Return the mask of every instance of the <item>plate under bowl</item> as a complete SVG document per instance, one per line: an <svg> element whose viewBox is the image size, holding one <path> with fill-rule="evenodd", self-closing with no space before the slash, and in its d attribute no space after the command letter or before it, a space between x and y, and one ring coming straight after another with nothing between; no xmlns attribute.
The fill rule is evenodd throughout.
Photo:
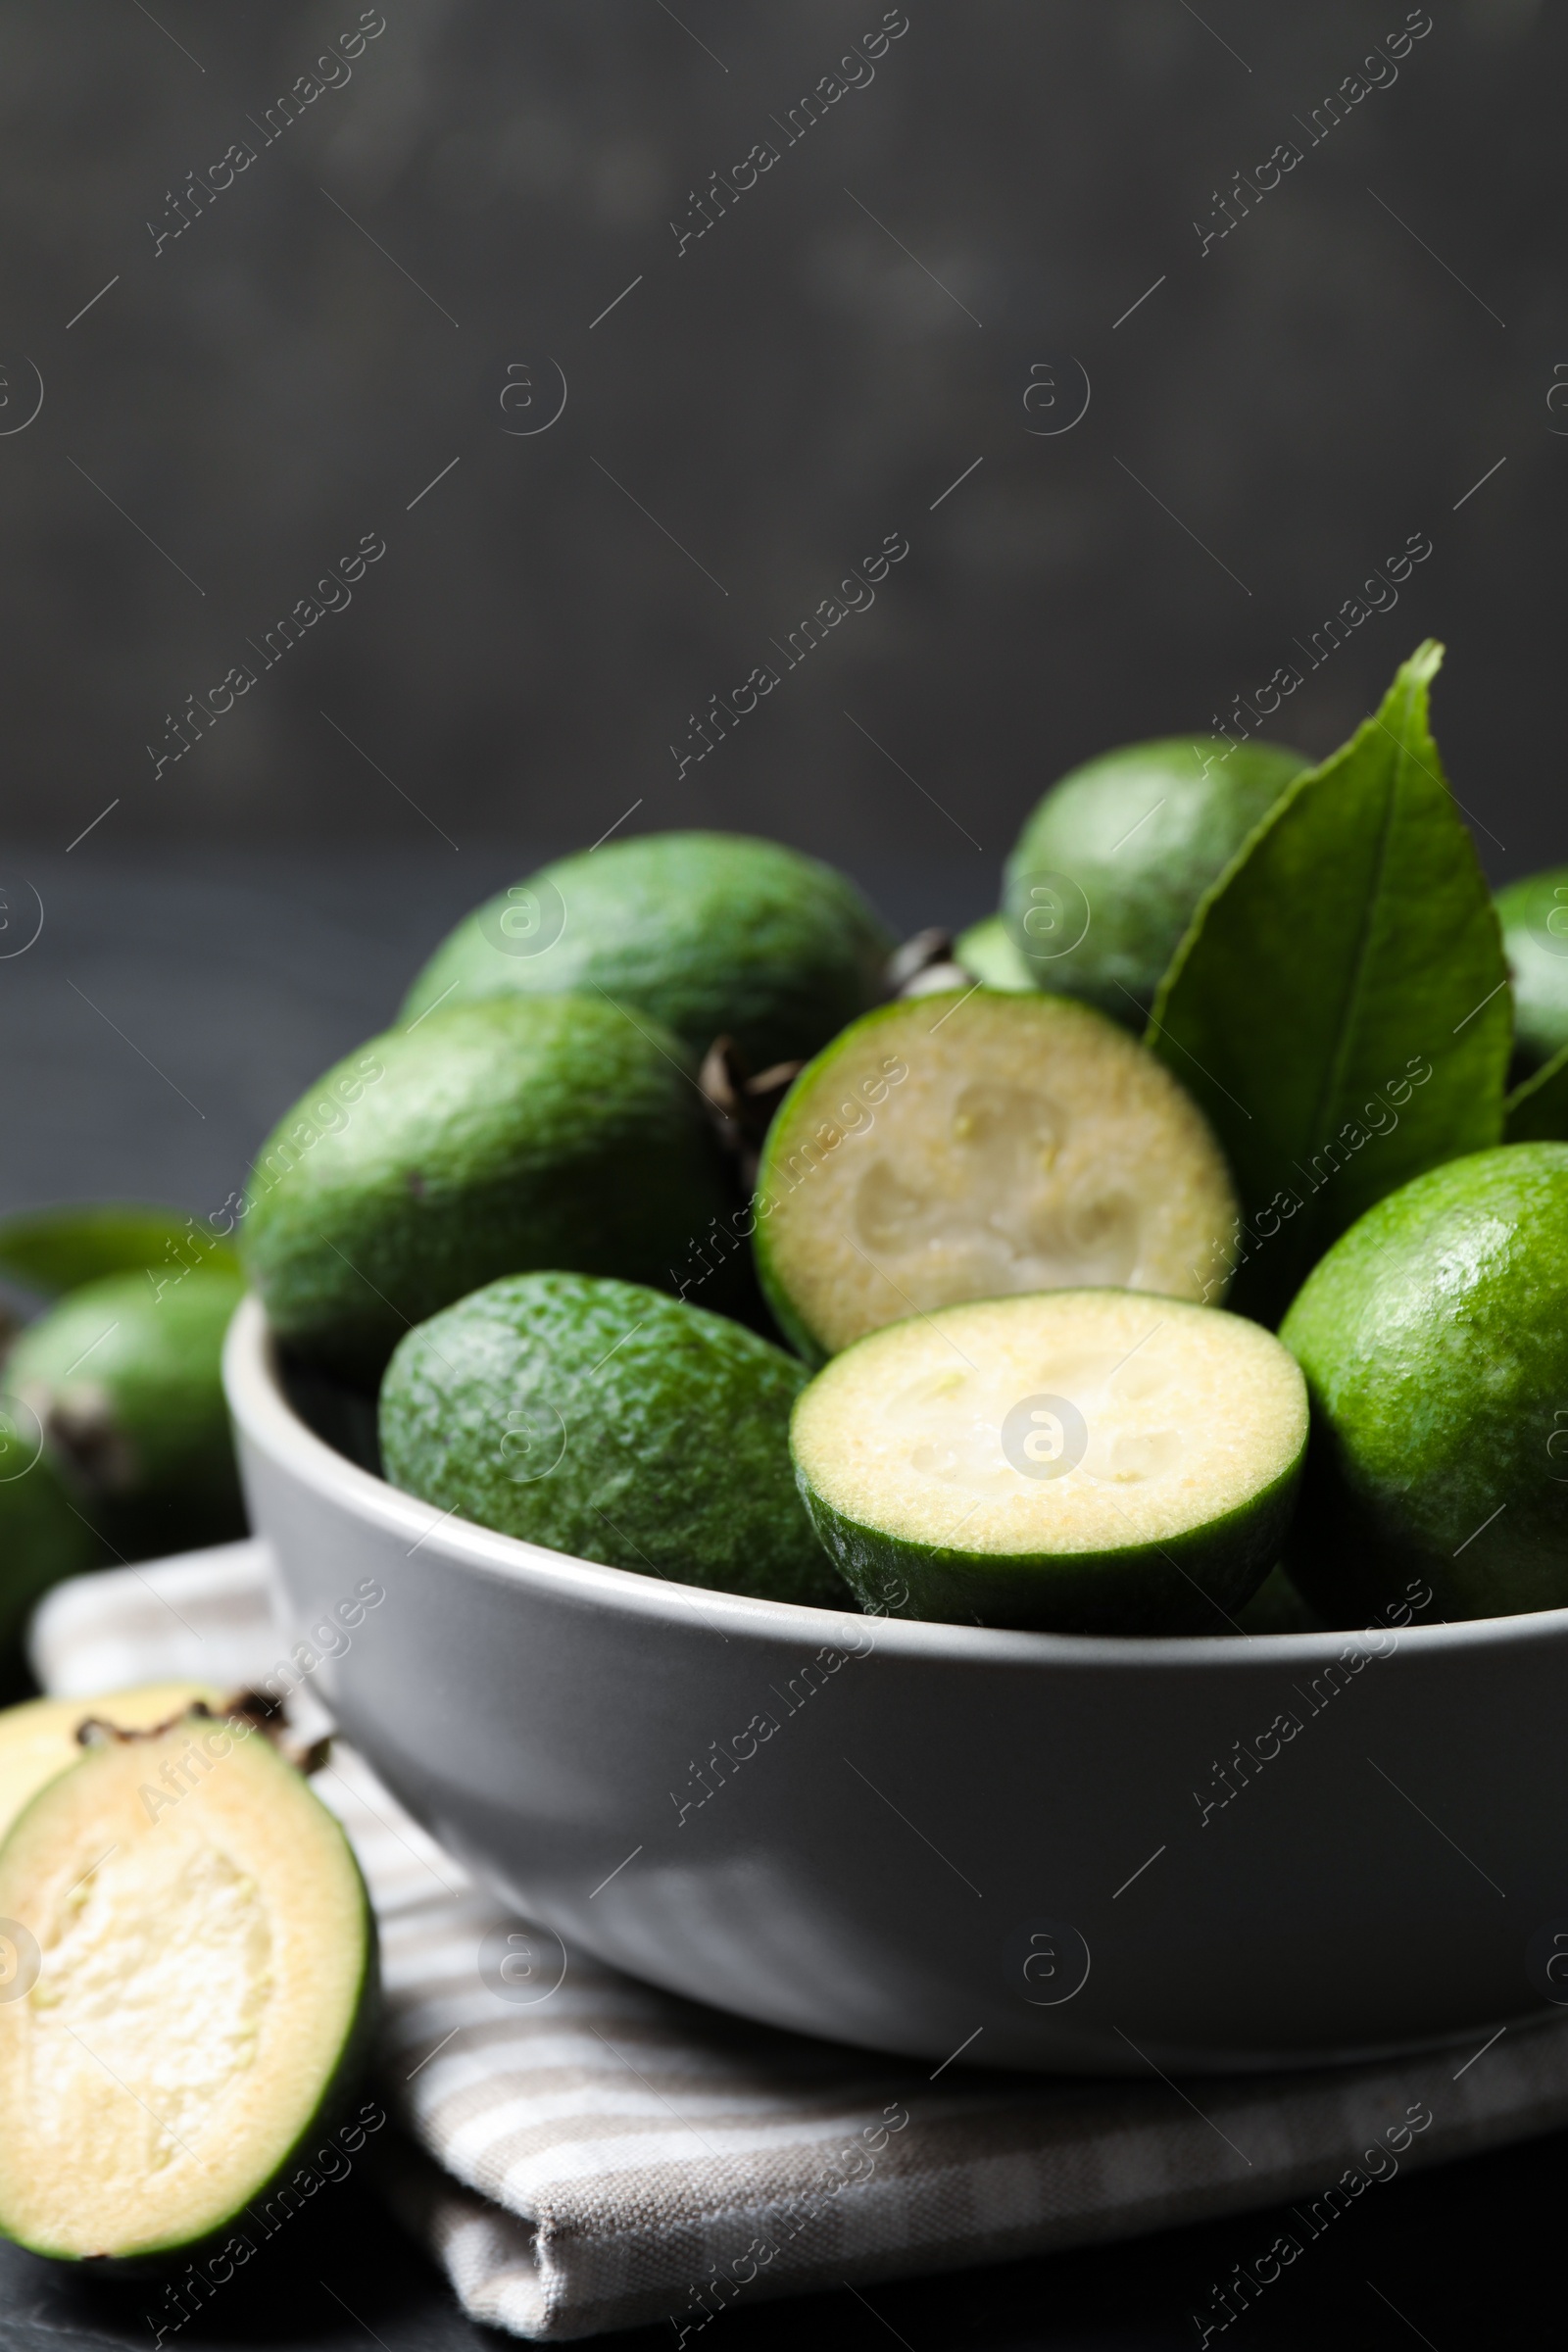
<svg viewBox="0 0 1568 2352"><path fill-rule="evenodd" d="M368 1579L384 1593L319 1673L342 1728L415 1815L534 1921L580 1948L661 1986L776 2026L922 2057L1075 2072L1236 2071L1388 2053L1545 2011L1538 1952L1559 1926L1568 1951L1568 1783L1558 1753L1568 1675L1568 1610L1391 1632L1118 1641L896 1621L742 1598L581 1561L436 1513L326 1445L288 1401L261 1305L245 1300L227 1339L224 1373L254 1527L269 1539L302 1637Z"/></svg>

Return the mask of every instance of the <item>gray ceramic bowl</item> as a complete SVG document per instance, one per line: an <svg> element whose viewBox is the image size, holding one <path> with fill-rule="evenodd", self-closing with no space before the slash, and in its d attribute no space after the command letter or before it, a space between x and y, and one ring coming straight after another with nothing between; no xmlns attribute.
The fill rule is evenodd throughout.
<svg viewBox="0 0 1568 2352"><path fill-rule="evenodd" d="M415 1814L537 1923L650 1983L778 2026L924 2058L1087 2072L1238 2070L1357 2056L1473 2034L1544 2008L1551 1951L1568 1952L1568 1782L1560 1758L1568 1612L1372 1633L1121 1642L876 1619L732 1597L575 1560L437 1513L358 1466L316 1435L283 1392L261 1308L248 1299L231 1329L224 1370L255 1526L272 1544L290 1608L306 1630L370 1579L383 1592L322 1677L340 1724Z"/></svg>

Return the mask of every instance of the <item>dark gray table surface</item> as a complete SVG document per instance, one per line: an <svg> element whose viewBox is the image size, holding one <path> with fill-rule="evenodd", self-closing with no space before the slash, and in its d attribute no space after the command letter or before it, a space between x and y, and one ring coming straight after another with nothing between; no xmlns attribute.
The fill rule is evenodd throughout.
<svg viewBox="0 0 1568 2352"><path fill-rule="evenodd" d="M462 910L531 861L500 844L464 859L460 876L430 860L342 856L305 865L239 853L128 863L112 858L12 858L0 875L17 942L44 915L34 943L0 965L0 1211L71 1198L146 1197L210 1210L223 1200L267 1128L320 1069L389 1018L409 974ZM1561 2314L1560 2217L1568 2182L1568 2132L1378 2186L1237 2323L1236 2340L1268 2352L1324 2345L1372 2352L1422 2342L1440 2352L1536 2334L1535 2313ZM1250 2264L1275 2234L1270 2215L1254 2213L1124 2245L734 2311L713 2325L704 2349L767 2352L800 2336L870 2352L895 2340L911 2352L1156 2352L1200 2341L1192 2316L1239 2264ZM357 2176L326 2195L169 2342L188 2352L228 2345L307 2352L444 2352L503 2340L464 2319L443 2280L396 2226L367 2180ZM160 2294L152 2285L92 2281L0 2245L0 2352L59 2352L155 2344ZM985 901L951 904L942 872L882 875L879 898L897 924L972 918ZM657 2328L619 2341L673 2348L675 2330Z"/></svg>

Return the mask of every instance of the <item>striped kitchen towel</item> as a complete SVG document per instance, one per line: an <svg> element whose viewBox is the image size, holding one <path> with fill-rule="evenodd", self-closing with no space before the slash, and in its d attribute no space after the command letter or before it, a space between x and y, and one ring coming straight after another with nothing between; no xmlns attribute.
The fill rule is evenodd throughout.
<svg viewBox="0 0 1568 2352"><path fill-rule="evenodd" d="M1261 2078L1101 2082L1010 2077L898 2062L748 2025L636 1984L505 1910L405 1814L359 1756L340 1748L315 1783L354 1838L380 1922L387 2001L380 2073L414 2147L392 2160L388 2184L401 2214L440 2260L469 2315L522 2336L555 2341L669 2319L679 2352L733 2304L1107 2240L1249 2207L1290 2205L1267 2257L1274 2277L1357 2198L1403 2170L1523 2137L1568 2122L1568 2021L1510 2027L1479 2052L1441 2050L1394 2062ZM247 1544L73 1581L46 1599L33 1626L32 1658L46 1689L83 1696L173 1673L222 1683L260 1679L275 1656L262 1546ZM1231 2317L1220 2293L1199 2327Z"/></svg>

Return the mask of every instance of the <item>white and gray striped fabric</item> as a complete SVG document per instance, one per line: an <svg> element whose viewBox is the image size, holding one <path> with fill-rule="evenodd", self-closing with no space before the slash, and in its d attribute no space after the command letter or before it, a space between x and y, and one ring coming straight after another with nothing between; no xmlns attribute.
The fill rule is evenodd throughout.
<svg viewBox="0 0 1568 2352"><path fill-rule="evenodd" d="M413 2145L390 2161L393 2202L437 2257L471 2316L525 2337L556 2341L668 2319L679 2352L731 2304L1106 2240L1247 2207L1295 2204L1281 2228L1302 2246L1351 2201L1400 2171L1529 2135L1568 2121L1568 2022L1509 2028L1483 2054L1445 2050L1394 2063L1204 2083L1051 2082L914 2067L769 2032L654 1991L594 1963L509 1915L400 1809L360 1757L341 1749L315 1782L355 1841L381 1926L386 2005L381 2079ZM92 1694L170 1673L239 1682L265 1671L273 1647L259 1545L85 1578L58 1590L35 1621L32 1655L46 1689Z"/></svg>

